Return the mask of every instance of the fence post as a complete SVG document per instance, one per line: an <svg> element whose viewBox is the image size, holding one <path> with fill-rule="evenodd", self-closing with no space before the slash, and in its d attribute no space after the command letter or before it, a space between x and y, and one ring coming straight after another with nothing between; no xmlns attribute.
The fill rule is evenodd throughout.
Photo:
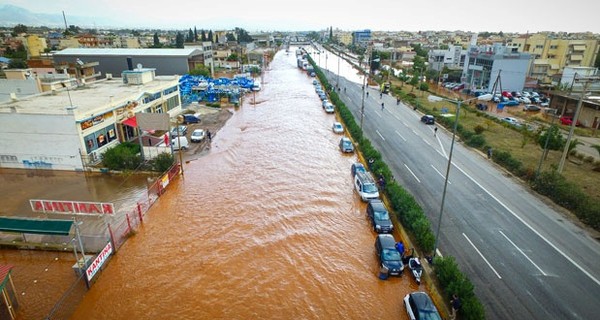
<svg viewBox="0 0 600 320"><path fill-rule="evenodd" d="M126 216L128 225L128 233L132 230L131 225L130 219L128 214L126 212Z"/></svg>
<svg viewBox="0 0 600 320"><path fill-rule="evenodd" d="M140 221L141 222L143 222L142 208L140 203L138 201L137 205L138 213Z"/></svg>
<svg viewBox="0 0 600 320"><path fill-rule="evenodd" d="M116 251L116 249L114 235L112 229L110 225L110 222L107 227L108 227L110 239L113 245L113 248L115 248L115 253Z"/></svg>

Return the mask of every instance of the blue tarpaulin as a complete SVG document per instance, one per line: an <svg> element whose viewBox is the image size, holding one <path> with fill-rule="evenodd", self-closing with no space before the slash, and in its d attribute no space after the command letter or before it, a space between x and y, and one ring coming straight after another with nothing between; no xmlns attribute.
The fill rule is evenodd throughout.
<svg viewBox="0 0 600 320"><path fill-rule="evenodd" d="M212 102L218 101L220 97L226 96L231 100L235 100L239 99L240 95L251 90L255 80L247 77L235 77L234 79L224 78L213 79L209 77L197 76L186 74L179 79L179 86L183 102L186 103L203 101Z"/></svg>

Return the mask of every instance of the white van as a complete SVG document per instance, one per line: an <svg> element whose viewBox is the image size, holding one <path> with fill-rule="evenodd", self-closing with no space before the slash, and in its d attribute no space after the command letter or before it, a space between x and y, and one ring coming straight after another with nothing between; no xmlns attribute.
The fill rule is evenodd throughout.
<svg viewBox="0 0 600 320"><path fill-rule="evenodd" d="M177 137L173 137L171 140L171 144L173 147L174 152L180 150L178 149L187 150L189 145L187 138L184 136L179 136ZM158 145L160 147L166 147L165 143L164 142Z"/></svg>
<svg viewBox="0 0 600 320"><path fill-rule="evenodd" d="M354 179L355 190L356 190L363 201L367 202L370 200L379 198L379 194L377 186L374 180L370 174L366 172L356 172Z"/></svg>

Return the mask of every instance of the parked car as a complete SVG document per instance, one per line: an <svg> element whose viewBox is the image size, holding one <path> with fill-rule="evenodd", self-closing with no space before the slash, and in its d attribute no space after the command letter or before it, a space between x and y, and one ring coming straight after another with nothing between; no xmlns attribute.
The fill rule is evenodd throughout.
<svg viewBox="0 0 600 320"><path fill-rule="evenodd" d="M199 123L201 120L200 118L194 115L189 114L186 114L182 115L182 123L185 124L195 123Z"/></svg>
<svg viewBox="0 0 600 320"><path fill-rule="evenodd" d="M328 99L324 99L326 100L322 100L322 107L325 108L326 104L330 103Z"/></svg>
<svg viewBox="0 0 600 320"><path fill-rule="evenodd" d="M394 228L387 209L381 200L377 199L373 200L370 200L367 206L366 212L367 216L371 222L374 231L378 233L392 233Z"/></svg>
<svg viewBox="0 0 600 320"><path fill-rule="evenodd" d="M350 139L346 137L342 137L340 140L339 145L340 150L344 153L353 153L354 151L354 146Z"/></svg>
<svg viewBox="0 0 600 320"><path fill-rule="evenodd" d="M388 269L389 275L401 276L404 266L400 252L395 248L396 242L392 234L378 234L375 244L375 248L377 256L381 265L382 266Z"/></svg>
<svg viewBox="0 0 600 320"><path fill-rule="evenodd" d="M516 119L512 117L504 117L506 118L502 118L501 120L512 125L516 127L520 127L522 126L520 122Z"/></svg>
<svg viewBox="0 0 600 320"><path fill-rule="evenodd" d="M329 104L326 104L324 108L327 114L328 113L333 113L335 112L334 107L331 103L327 103Z"/></svg>
<svg viewBox="0 0 600 320"><path fill-rule="evenodd" d="M506 97L507 98L512 98L512 94L510 92L506 91L502 91L502 96Z"/></svg>
<svg viewBox="0 0 600 320"><path fill-rule="evenodd" d="M173 146L173 150L175 151L182 150L187 150L189 145L187 138L184 136L180 136L173 138L171 141L171 145Z"/></svg>
<svg viewBox="0 0 600 320"><path fill-rule="evenodd" d="M529 98L525 97L521 96L523 97L518 98L519 102L527 104L530 104L531 102L531 100Z"/></svg>
<svg viewBox="0 0 600 320"><path fill-rule="evenodd" d="M429 296L424 292L414 292L406 295L403 300L408 316L410 320L418 320L422 319L435 320L440 320L442 319L437 309Z"/></svg>
<svg viewBox="0 0 600 320"><path fill-rule="evenodd" d="M191 142L201 142L205 137L205 131L202 129L195 129L192 133L190 137Z"/></svg>
<svg viewBox="0 0 600 320"><path fill-rule="evenodd" d="M453 91L459 91L465 88L465 85L463 84L459 84L453 87L452 88Z"/></svg>
<svg viewBox="0 0 600 320"><path fill-rule="evenodd" d="M353 177L359 172L366 173L366 169L362 163L358 162L357 163L353 163L351 166L351 172Z"/></svg>
<svg viewBox="0 0 600 320"><path fill-rule="evenodd" d="M504 102L504 105L507 106L518 106L519 104L519 102L515 100L511 100Z"/></svg>
<svg viewBox="0 0 600 320"><path fill-rule="evenodd" d="M339 122L334 122L332 127L332 131L335 133L343 133L344 131L343 125Z"/></svg>
<svg viewBox="0 0 600 320"><path fill-rule="evenodd" d="M434 124L435 122L435 120L434 116L430 115L423 115L421 118L421 122L425 123L426 124Z"/></svg>
<svg viewBox="0 0 600 320"><path fill-rule="evenodd" d="M527 104L529 105L525 105L523 108L524 111L534 111L536 112L541 110L541 107L535 105Z"/></svg>
<svg viewBox="0 0 600 320"><path fill-rule="evenodd" d="M178 135L185 136L187 133L188 128L184 125L180 125L173 128L172 127L171 133L171 137L177 137Z"/></svg>
<svg viewBox="0 0 600 320"><path fill-rule="evenodd" d="M354 177L354 183L355 189L361 198L361 200L366 202L370 200L379 198L379 194L377 186L374 180L371 175L367 172L359 172L357 171Z"/></svg>
<svg viewBox="0 0 600 320"><path fill-rule="evenodd" d="M573 117L571 116L563 116L559 118L560 123L564 125L571 125L573 121ZM579 120L577 120L576 126L580 126L581 124Z"/></svg>

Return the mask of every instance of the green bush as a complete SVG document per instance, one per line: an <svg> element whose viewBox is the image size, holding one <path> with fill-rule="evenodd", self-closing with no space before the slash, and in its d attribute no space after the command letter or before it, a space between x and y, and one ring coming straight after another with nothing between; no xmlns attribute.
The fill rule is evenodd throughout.
<svg viewBox="0 0 600 320"><path fill-rule="evenodd" d="M103 165L111 170L116 170L120 171L125 170L134 170L138 168L142 163L142 159L139 154L140 150L140 146L129 142L124 142L114 147L109 149L102 154L102 161Z"/></svg>
<svg viewBox="0 0 600 320"><path fill-rule="evenodd" d="M480 148L486 144L486 141L484 136L479 134L474 134L466 142L468 146L476 148Z"/></svg>
<svg viewBox="0 0 600 320"><path fill-rule="evenodd" d="M478 135L482 134L485 130L485 128L481 125L476 125L474 128L474 132Z"/></svg>
<svg viewBox="0 0 600 320"><path fill-rule="evenodd" d="M173 165L175 161L174 157L170 154L165 152L163 152L153 159L152 164L152 170L157 172L161 172L161 173L166 171Z"/></svg>
<svg viewBox="0 0 600 320"><path fill-rule="evenodd" d="M512 157L511 153L504 151L495 151L492 156L493 160L510 171L515 173L519 175L523 174L522 167L523 167L522 163L518 160Z"/></svg>

